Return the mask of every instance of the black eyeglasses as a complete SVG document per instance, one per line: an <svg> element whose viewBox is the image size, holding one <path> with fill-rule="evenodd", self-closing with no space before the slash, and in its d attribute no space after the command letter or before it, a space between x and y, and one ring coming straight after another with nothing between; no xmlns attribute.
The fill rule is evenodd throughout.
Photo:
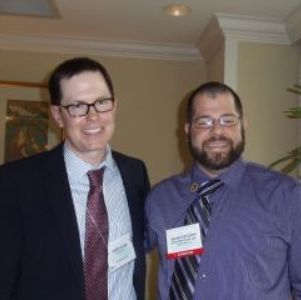
<svg viewBox="0 0 301 300"><path fill-rule="evenodd" d="M79 117L88 115L91 106L92 107L94 108L96 112L101 113L107 112L113 110L114 106L114 99L112 98L105 98L103 99L99 99L95 101L96 102L90 104L86 103L81 103L66 105L61 105L61 107L65 108L70 116L73 117Z"/></svg>

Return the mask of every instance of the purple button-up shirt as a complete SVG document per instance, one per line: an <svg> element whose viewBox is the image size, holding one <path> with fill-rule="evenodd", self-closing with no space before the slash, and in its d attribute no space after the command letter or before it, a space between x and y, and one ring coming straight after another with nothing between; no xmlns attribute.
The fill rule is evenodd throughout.
<svg viewBox="0 0 301 300"><path fill-rule="evenodd" d="M203 300L288 300L293 289L296 299L301 299L301 186L299 182L258 165L238 160L229 169L218 177L224 182L224 186L210 197L212 212L209 228L204 243L204 253L201 258L195 289L194 299ZM188 208L196 197L195 192L190 188L194 182L200 184L209 178L195 165L189 172L183 175L174 176L161 182L153 188L146 202L146 216L147 220L146 241L146 246L148 250L157 246L160 258L158 280L158 299L167 300L174 264L174 260L167 259L166 229L182 226Z"/></svg>

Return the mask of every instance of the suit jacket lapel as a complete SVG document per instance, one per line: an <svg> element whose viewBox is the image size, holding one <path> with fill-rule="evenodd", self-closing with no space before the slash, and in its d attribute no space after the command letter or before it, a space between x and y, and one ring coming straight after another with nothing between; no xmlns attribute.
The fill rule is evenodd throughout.
<svg viewBox="0 0 301 300"><path fill-rule="evenodd" d="M69 259L76 277L79 283L82 287L82 291L84 292L84 287L83 266L77 221L76 218L71 194L66 171L63 155L63 148L61 144L49 154L50 158L47 167L49 173L48 190L47 192L49 204L53 211L62 237L62 241L65 246L67 259Z"/></svg>
<svg viewBox="0 0 301 300"><path fill-rule="evenodd" d="M131 170L130 169L126 167L124 160L113 152L113 156L115 161L117 165L122 178L122 179L126 194L131 217L133 223L133 219L135 216L135 201L133 201L133 192L131 188L132 185L131 182L133 179L133 174L131 174Z"/></svg>
<svg viewBox="0 0 301 300"><path fill-rule="evenodd" d="M132 187L135 187L137 190L136 175L137 174L133 174L132 170L127 164L125 159L117 153L113 151L113 156L116 163L119 169L123 182L127 198L129 210L131 218L133 234L133 241L134 247L137 254L139 239L140 241L144 238L141 235L141 227L143 227L143 214L140 206L138 205L142 202L137 199L137 194Z"/></svg>

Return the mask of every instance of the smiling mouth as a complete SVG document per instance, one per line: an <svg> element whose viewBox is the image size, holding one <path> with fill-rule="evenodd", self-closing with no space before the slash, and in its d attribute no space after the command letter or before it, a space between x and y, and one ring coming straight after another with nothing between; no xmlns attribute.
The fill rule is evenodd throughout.
<svg viewBox="0 0 301 300"><path fill-rule="evenodd" d="M84 133L90 135L97 134L103 131L103 129L99 127L95 128L92 128L83 130Z"/></svg>
<svg viewBox="0 0 301 300"><path fill-rule="evenodd" d="M221 141L210 141L206 142L205 146L207 146L205 147L211 150L218 150L226 148L228 148L230 144L228 141L224 141L225 140Z"/></svg>

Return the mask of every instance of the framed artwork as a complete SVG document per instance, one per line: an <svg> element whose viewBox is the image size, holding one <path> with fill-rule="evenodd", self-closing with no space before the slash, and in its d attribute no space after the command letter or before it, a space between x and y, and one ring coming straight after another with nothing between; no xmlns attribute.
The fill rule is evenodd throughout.
<svg viewBox="0 0 301 300"><path fill-rule="evenodd" d="M0 139L0 145L1 149L0 154L2 158L0 161L5 162L27 157L40 152L49 150L63 139L61 130L56 127L49 113L49 102L47 98L47 92L44 85L36 83L17 82L6 82L0 81L0 133L2 132Z"/></svg>
<svg viewBox="0 0 301 300"><path fill-rule="evenodd" d="M47 102L37 101L11 100L7 100L7 106L5 130L5 137L4 160L6 162L26 157L44 151L48 149L48 131L49 115L48 117L49 106Z"/></svg>

